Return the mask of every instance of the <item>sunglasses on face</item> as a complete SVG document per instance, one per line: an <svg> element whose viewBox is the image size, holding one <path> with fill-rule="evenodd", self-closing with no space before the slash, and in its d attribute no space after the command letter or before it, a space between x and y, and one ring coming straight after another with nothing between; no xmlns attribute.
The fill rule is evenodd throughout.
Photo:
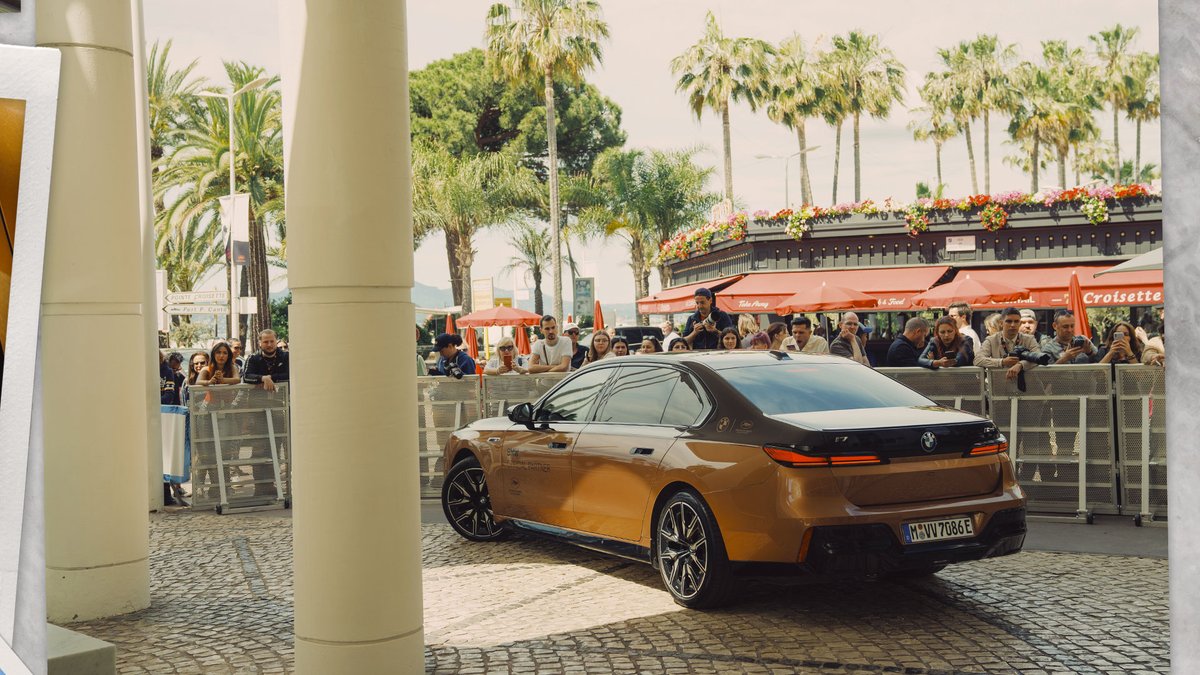
<svg viewBox="0 0 1200 675"><path fill-rule="evenodd" d="M511 351L515 348L512 346L500 346L502 347L498 347L499 351Z"/></svg>

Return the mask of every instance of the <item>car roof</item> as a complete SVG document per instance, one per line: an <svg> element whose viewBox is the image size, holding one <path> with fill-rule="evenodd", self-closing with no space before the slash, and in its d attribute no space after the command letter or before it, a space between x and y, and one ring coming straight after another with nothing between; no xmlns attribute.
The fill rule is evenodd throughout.
<svg viewBox="0 0 1200 675"><path fill-rule="evenodd" d="M820 363L845 364L853 362L839 356L770 350L712 350L708 351L685 351L648 354L638 354L637 359L649 362L653 361L694 363L701 364L713 370L724 370L734 368L752 366L763 366L780 363Z"/></svg>

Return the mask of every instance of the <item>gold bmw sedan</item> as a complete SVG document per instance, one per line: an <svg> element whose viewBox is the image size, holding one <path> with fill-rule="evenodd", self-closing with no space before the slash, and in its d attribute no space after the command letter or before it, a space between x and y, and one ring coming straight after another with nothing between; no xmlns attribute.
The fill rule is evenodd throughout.
<svg viewBox="0 0 1200 675"><path fill-rule="evenodd" d="M949 564L1020 552L1025 536L1025 495L1017 483L1006 440L987 418L940 406L888 377L843 358L771 351L687 352L601 361L568 377L536 402L516 405L505 418L483 419L454 432L444 449L448 471L442 489L443 509L452 527L465 538L481 542L501 539L516 531L535 533L654 565L677 603L699 609L729 603L741 578L830 579L933 574Z"/></svg>

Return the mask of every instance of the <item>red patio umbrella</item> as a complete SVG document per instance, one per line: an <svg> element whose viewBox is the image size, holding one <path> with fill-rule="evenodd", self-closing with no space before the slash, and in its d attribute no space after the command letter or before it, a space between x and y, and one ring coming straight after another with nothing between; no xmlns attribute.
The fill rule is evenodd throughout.
<svg viewBox="0 0 1200 675"><path fill-rule="evenodd" d="M945 284L935 287L912 297L912 304L916 307L946 307L955 302L965 302L971 305L979 305L991 302L1007 302L1031 298L1031 292L1027 289L989 280L973 279L968 273Z"/></svg>
<svg viewBox="0 0 1200 675"><path fill-rule="evenodd" d="M813 286L795 293L773 309L776 314L783 315L801 312L810 312L862 308L875 308L879 299L856 290L837 286L830 286L823 282L820 286Z"/></svg>
<svg viewBox="0 0 1200 675"><path fill-rule="evenodd" d="M474 359L478 360L479 356L478 341L475 328L467 328L463 334L465 351Z"/></svg>
<svg viewBox="0 0 1200 675"><path fill-rule="evenodd" d="M455 334L455 326L452 314L447 314L445 333L450 334Z"/></svg>
<svg viewBox="0 0 1200 675"><path fill-rule="evenodd" d="M598 332L604 330L605 326L600 302L596 299L594 306L594 331Z"/></svg>
<svg viewBox="0 0 1200 675"><path fill-rule="evenodd" d="M539 325L541 317L535 313L515 308L504 306L499 306L461 316L457 322L460 327L518 326L530 326Z"/></svg>
<svg viewBox="0 0 1200 675"><path fill-rule="evenodd" d="M516 348L518 354L523 355L527 355L531 353L531 344L529 338L529 330L524 326L516 326L514 329L514 340Z"/></svg>
<svg viewBox="0 0 1200 675"><path fill-rule="evenodd" d="M1067 308L1073 313L1076 321L1076 333L1090 339L1092 338L1092 333L1088 321L1086 308L1080 283L1077 275L1073 269L1072 272L1068 289Z"/></svg>

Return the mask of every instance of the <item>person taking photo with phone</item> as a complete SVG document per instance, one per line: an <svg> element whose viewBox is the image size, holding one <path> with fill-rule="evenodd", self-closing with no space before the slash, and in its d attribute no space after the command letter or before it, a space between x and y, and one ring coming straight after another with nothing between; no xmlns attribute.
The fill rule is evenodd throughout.
<svg viewBox="0 0 1200 675"><path fill-rule="evenodd" d="M1075 333L1076 319L1072 312L1068 310L1059 310L1055 314L1052 326L1054 330L1054 334L1043 339L1040 350L1053 358L1052 364L1060 365L1073 364L1086 364L1095 363L1100 359L1098 351L1093 343L1085 337Z"/></svg>
<svg viewBox="0 0 1200 675"><path fill-rule="evenodd" d="M1111 328L1100 352L1099 363L1141 363L1142 351L1144 346L1140 339L1135 335L1132 325L1127 322L1119 322Z"/></svg>

